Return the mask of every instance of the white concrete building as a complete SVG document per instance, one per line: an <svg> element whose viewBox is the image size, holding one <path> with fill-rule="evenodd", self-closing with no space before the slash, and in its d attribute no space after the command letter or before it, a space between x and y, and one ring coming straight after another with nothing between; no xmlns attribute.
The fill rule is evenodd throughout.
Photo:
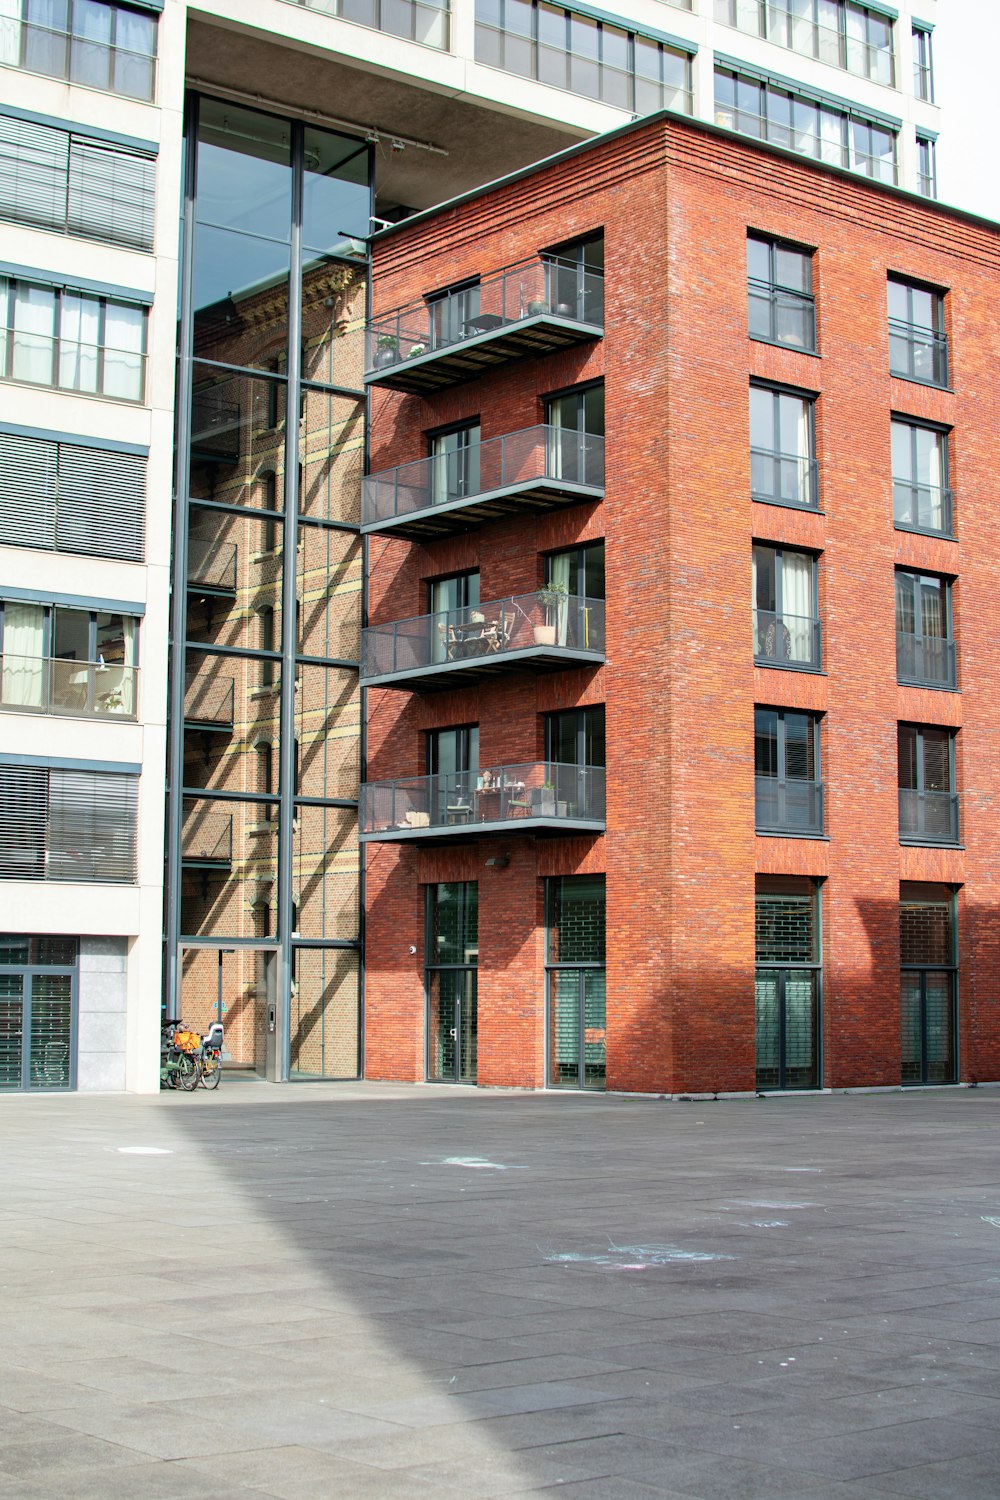
<svg viewBox="0 0 1000 1500"><path fill-rule="evenodd" d="M931 49L938 0L626 0L614 14L572 0L0 0L0 1087L154 1090L164 969L164 788L168 769L168 646L176 484L183 536L173 610L189 650L174 672L175 700L200 663L235 663L228 720L178 710L174 756L187 788L186 755L207 767L195 784L216 814L237 800L233 755L261 772L240 782L245 828L235 855L230 813L228 862L193 849L183 830L198 799L175 786L167 980L198 1018L244 1009L242 1048L232 1056L273 1076L341 1076L358 1066L359 902L347 892L357 872L356 842L325 825L316 849L338 843L338 919L311 929L302 836L307 813L321 808L350 828L358 771L300 789L298 721L312 668L339 683L337 733L358 749L360 720L349 649L319 649L298 635L298 612L259 602L262 576L241 572L231 590L197 578L203 615L189 632L178 596L191 586L191 542L219 559L221 526L251 503L264 506L264 540L239 541L239 567L280 558L299 517L293 490L308 475L308 416L268 471L271 501L235 496L226 477L238 460L220 449L228 388L241 434L253 400L364 406L359 356L355 374L302 372L313 259L280 315L291 332L268 360L218 332L208 352L183 331L204 311L189 285L182 303L180 429L186 443L181 463L174 459L179 242L197 271L205 252L190 215L182 238L185 136L189 154L248 141L246 161L275 160L277 134L262 147L242 108L286 122L293 229L275 234L309 246L309 192L330 141L369 147L365 174L329 169L340 185L373 181L375 216L391 220L461 192L637 115L668 107L905 189L933 195L936 127ZM337 336L358 334L359 238L369 231L355 193L320 250L324 275L335 275L318 306L335 307ZM360 543L349 485L360 486L362 426L351 440L357 464L321 524L349 550L329 561L357 634L361 597ZM213 399L214 469L209 489L189 487L192 399ZM252 275L236 271L211 306L243 310L272 285L266 256ZM259 701L288 664L273 736L260 729ZM238 877L239 923L221 915L223 886ZM260 854L260 831L280 824L270 877ZM188 932L180 914L182 880L201 902ZM252 232L232 219L227 234L268 240L266 215ZM220 635L221 608L254 630ZM333 441L328 417L327 472L351 445ZM232 106L232 116L201 110L198 99Z"/></svg>

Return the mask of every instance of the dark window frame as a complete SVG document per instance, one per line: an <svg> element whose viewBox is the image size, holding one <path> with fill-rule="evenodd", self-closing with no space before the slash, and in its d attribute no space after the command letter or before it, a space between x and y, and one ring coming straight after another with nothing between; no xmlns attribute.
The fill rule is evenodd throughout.
<svg viewBox="0 0 1000 1500"><path fill-rule="evenodd" d="M817 512L821 512L816 437L816 415L819 396L817 392L777 382L751 377L748 390L768 391L775 398L772 403L772 448L756 450L750 437L751 469L755 451L776 461L787 459L806 463L807 481L805 488L808 498L804 501L785 498L778 495L755 491L751 471L751 498L754 502ZM805 403L807 414L808 452L804 460L798 455L784 455L780 448L780 431L779 400L781 396L797 398ZM748 421L750 403L748 398Z"/></svg>
<svg viewBox="0 0 1000 1500"><path fill-rule="evenodd" d="M769 275L766 283L750 275L748 266L748 297L752 297L756 286L769 299L770 337L749 330L748 336L752 341L766 343L819 357L813 267L815 249L749 228L746 239L768 247ZM777 304L779 297L793 299L810 312L811 342L799 344L779 337L777 331ZM777 268L779 251L800 255L809 266L809 288L807 292L784 286L780 281Z"/></svg>
<svg viewBox="0 0 1000 1500"><path fill-rule="evenodd" d="M812 648L808 662L790 659L779 651L773 656L760 651L760 627L758 617L761 612L755 597L753 601L754 624L754 659L756 664L765 667L816 674L823 671L821 630L819 604L819 564L822 555L803 547L791 546L753 539L752 552L762 548L774 553L775 600L775 623L783 622L784 613L783 586L783 572L784 558L788 554L807 558L811 564L810 594L814 614L809 617L812 628Z"/></svg>

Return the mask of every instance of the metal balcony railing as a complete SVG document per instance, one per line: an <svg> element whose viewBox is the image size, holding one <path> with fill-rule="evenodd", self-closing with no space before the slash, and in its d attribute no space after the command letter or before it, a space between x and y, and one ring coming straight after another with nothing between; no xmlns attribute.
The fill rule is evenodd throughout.
<svg viewBox="0 0 1000 1500"><path fill-rule="evenodd" d="M232 594L236 592L237 572L237 548L235 543L191 538L188 545L188 584L211 593Z"/></svg>
<svg viewBox="0 0 1000 1500"><path fill-rule="evenodd" d="M554 336L539 327L531 338L529 325L562 324L563 336L556 335L556 344L577 341L582 330L590 337L601 336L604 322L604 275L552 255L513 264L477 283L390 311L370 321L366 336L366 378L385 378L418 360L425 365L475 340L494 340L519 327L526 336L501 357L546 350ZM478 372L474 362L451 378L466 378ZM496 352L483 356L496 363Z"/></svg>
<svg viewBox="0 0 1000 1500"><path fill-rule="evenodd" d="M150 53L131 49L89 36L72 34L64 27L40 25L34 20L22 20L16 15L0 15L0 63L34 73L106 91L142 101L152 101L155 97L156 57ZM94 6L94 11L112 12L112 6Z"/></svg>
<svg viewBox="0 0 1000 1500"><path fill-rule="evenodd" d="M142 351L84 342L71 338L9 326L0 328L0 377L18 382L74 392L103 396L107 399L135 403L143 401L147 355Z"/></svg>
<svg viewBox="0 0 1000 1500"><path fill-rule="evenodd" d="M894 519L897 525L922 531L951 536L953 529L953 497L951 489L938 485L915 483L894 478L893 486Z"/></svg>
<svg viewBox="0 0 1000 1500"><path fill-rule="evenodd" d="M184 709L184 719L186 723L209 728L232 729L234 721L234 705L235 681L232 676L193 671L186 673Z"/></svg>
<svg viewBox="0 0 1000 1500"><path fill-rule="evenodd" d="M714 110L715 124L770 143L807 157L843 167L882 182L896 184L898 179L898 167L895 156L867 153L857 147L852 139L849 147L844 138L827 138L817 130L796 130L782 121L763 115L756 110L746 110L716 98Z"/></svg>
<svg viewBox="0 0 1000 1500"><path fill-rule="evenodd" d="M792 292L752 278L748 281L749 323L750 336L792 348L812 352L816 347L816 325L814 300L811 295Z"/></svg>
<svg viewBox="0 0 1000 1500"><path fill-rule="evenodd" d="M193 392L191 415L192 426L191 439L192 454L197 459L206 459L235 464L239 456L240 446L240 405L232 397L236 387L236 381L227 381L218 385Z"/></svg>
<svg viewBox="0 0 1000 1500"><path fill-rule="evenodd" d="M890 317L889 333L890 373L908 380L943 387L948 386L948 343L946 334Z"/></svg>
<svg viewBox="0 0 1000 1500"><path fill-rule="evenodd" d="M362 632L361 671L362 681L444 674L460 675L504 665L505 659L543 651L548 657L565 651L568 667L577 664L582 653L602 658L605 647L605 601L571 596L544 588L532 593L369 627Z"/></svg>
<svg viewBox="0 0 1000 1500"><path fill-rule="evenodd" d="M743 32L765 38L772 43L888 87L895 87L894 59L891 46L878 46L802 15L790 14L784 8L770 7L767 0L738 0L734 7L731 0L715 0L715 20Z"/></svg>
<svg viewBox="0 0 1000 1500"><path fill-rule="evenodd" d="M511 831L531 832L542 824L572 833L604 831L606 769L549 762L534 762L489 768L478 772L457 772L368 783L361 786L360 825L362 839L400 839L455 835L462 827L485 832L498 827Z"/></svg>
<svg viewBox="0 0 1000 1500"><path fill-rule="evenodd" d="M233 816L212 804L185 799L182 818L182 859L184 864L193 866L227 868L232 865L233 845Z"/></svg>
<svg viewBox="0 0 1000 1500"><path fill-rule="evenodd" d="M134 719L136 714L138 668L120 663L90 662L80 660L18 655L7 650L0 657L0 708L16 712Z"/></svg>
<svg viewBox="0 0 1000 1500"><path fill-rule="evenodd" d="M823 833L823 782L796 779L780 780L775 777L755 776L755 823L758 831L782 833L819 835Z"/></svg>
<svg viewBox="0 0 1000 1500"><path fill-rule="evenodd" d="M899 837L902 842L932 845L958 845L960 841L959 797L957 793L899 788Z"/></svg>
<svg viewBox="0 0 1000 1500"><path fill-rule="evenodd" d="M466 507L487 497L547 484L594 491L603 490L605 475L605 444L603 436L540 424L440 455L422 459L364 477L362 495L362 527L377 527L443 507Z"/></svg>
<svg viewBox="0 0 1000 1500"><path fill-rule="evenodd" d="M772 666L779 665L819 671L821 664L821 625L819 619L760 610L754 610L754 655L759 664Z"/></svg>
<svg viewBox="0 0 1000 1500"><path fill-rule="evenodd" d="M956 646L954 640L932 636L920 636L907 632L897 632L897 677L900 683L929 687L953 689L957 683Z"/></svg>
<svg viewBox="0 0 1000 1500"><path fill-rule="evenodd" d="M291 0L296 4L440 50L449 50L450 0L442 0L442 4L424 3L420 0Z"/></svg>
<svg viewBox="0 0 1000 1500"><path fill-rule="evenodd" d="M818 466L815 460L803 456L779 453L769 450L751 447L751 490L753 499L767 502L813 509L818 508Z"/></svg>

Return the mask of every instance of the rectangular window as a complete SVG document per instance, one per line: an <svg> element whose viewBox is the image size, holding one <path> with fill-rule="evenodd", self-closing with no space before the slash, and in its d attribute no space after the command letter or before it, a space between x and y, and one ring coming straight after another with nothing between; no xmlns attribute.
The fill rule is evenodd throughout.
<svg viewBox="0 0 1000 1500"><path fill-rule="evenodd" d="M913 64L914 72L914 93L917 98L930 103L934 102L934 88L932 54L932 41L931 32L925 28L914 25L912 32Z"/></svg>
<svg viewBox="0 0 1000 1500"><path fill-rule="evenodd" d="M550 1087L604 1089L606 1078L606 982L605 953L606 903L604 875L559 877L546 880L546 956L547 1074Z"/></svg>
<svg viewBox="0 0 1000 1500"><path fill-rule="evenodd" d="M936 165L936 148L934 139L918 136L916 138L917 158L918 190L924 197L937 198Z"/></svg>
<svg viewBox="0 0 1000 1500"><path fill-rule="evenodd" d="M951 586L947 579L898 570L895 574L897 650L897 676L899 682L935 688L954 688L956 684L956 654L951 625Z"/></svg>
<svg viewBox="0 0 1000 1500"><path fill-rule="evenodd" d="M433 504L443 504L468 498L480 492L481 427L478 421L431 436L429 440L431 463L431 500Z"/></svg>
<svg viewBox="0 0 1000 1500"><path fill-rule="evenodd" d="M900 917L902 1084L948 1084L957 1080L957 1006L958 955L955 893L948 886L929 884L903 883L900 888Z"/></svg>
<svg viewBox="0 0 1000 1500"><path fill-rule="evenodd" d="M480 601L480 575L477 570L433 581L428 584L428 599L431 661L438 662L461 659L473 649L478 650L482 643L475 631L485 629L485 617L478 608Z"/></svg>
<svg viewBox="0 0 1000 1500"><path fill-rule="evenodd" d="M602 381L547 400L545 407L546 434L548 447L547 472L551 477L582 485L601 486L605 483L605 421L604 386Z"/></svg>
<svg viewBox="0 0 1000 1500"><path fill-rule="evenodd" d="M715 0L715 20L752 35L764 37L775 44L889 87L894 87L893 30L890 18L849 0Z"/></svg>
<svg viewBox="0 0 1000 1500"><path fill-rule="evenodd" d="M943 387L948 386L948 346L944 326L944 298L940 292L891 277L887 283L890 373L906 380Z"/></svg>
<svg viewBox="0 0 1000 1500"><path fill-rule="evenodd" d="M758 664L818 671L821 665L821 639L817 603L817 561L812 555L755 543L752 550L754 654Z"/></svg>
<svg viewBox="0 0 1000 1500"><path fill-rule="evenodd" d="M0 378L101 395L113 399L135 402L143 400L145 359L146 309L142 306L105 297L0 277Z"/></svg>
<svg viewBox="0 0 1000 1500"><path fill-rule="evenodd" d="M545 720L546 736L546 759L557 764L585 767L602 767L606 765L604 704L587 708L575 709L547 715Z"/></svg>
<svg viewBox="0 0 1000 1500"><path fill-rule="evenodd" d="M146 456L0 432L0 545L110 557L139 563L144 557L144 531Z"/></svg>
<svg viewBox="0 0 1000 1500"><path fill-rule="evenodd" d="M771 239L750 235L747 244L749 317L749 337L809 352L816 352L815 306L812 290L812 252Z"/></svg>
<svg viewBox="0 0 1000 1500"><path fill-rule="evenodd" d="M546 270L546 298L550 310L557 316L572 318L601 327L604 321L604 290L605 246L603 233L581 241L543 251L541 258ZM600 392L600 428L587 425L587 430L603 432L603 386ZM588 407L586 415L593 418L593 411Z"/></svg>
<svg viewBox="0 0 1000 1500"><path fill-rule="evenodd" d="M478 884L474 882L451 882L426 886L425 962L426 1010L426 1071L430 1081L476 1083L477 1073Z"/></svg>
<svg viewBox="0 0 1000 1500"><path fill-rule="evenodd" d="M901 723L898 727L898 769L900 842L909 844L954 845L959 844L959 800L955 787L955 734L952 729Z"/></svg>
<svg viewBox="0 0 1000 1500"><path fill-rule="evenodd" d="M813 398L761 386L752 386L750 392L751 498L769 503L816 509L818 505L818 489L813 436Z"/></svg>
<svg viewBox="0 0 1000 1500"><path fill-rule="evenodd" d="M437 349L461 342L486 330L477 325L480 312L480 287L478 281L441 291L428 298L429 325L431 347ZM409 356L421 352L419 344L415 344L408 351Z"/></svg>
<svg viewBox="0 0 1000 1500"><path fill-rule="evenodd" d="M60 715L135 718L137 703L137 619L118 613L16 601L0 602L0 707L20 712L40 712Z"/></svg>
<svg viewBox="0 0 1000 1500"><path fill-rule="evenodd" d="M157 18L148 11L94 0L6 0L0 19L0 64L144 101L154 99L157 43Z"/></svg>
<svg viewBox="0 0 1000 1500"><path fill-rule="evenodd" d="M823 786L819 776L819 720L816 715L758 706L755 710L755 798L757 831L815 836L823 833Z"/></svg>
<svg viewBox="0 0 1000 1500"><path fill-rule="evenodd" d="M948 447L946 434L939 429L928 427L900 418L893 418L891 425L894 524L897 528L946 536L952 535L953 521L952 497L948 482Z"/></svg>
<svg viewBox="0 0 1000 1500"><path fill-rule="evenodd" d="M0 765L0 879L59 881L93 883L135 883L136 877L137 775Z"/></svg>
<svg viewBox="0 0 1000 1500"><path fill-rule="evenodd" d="M817 882L803 878L758 876L756 884L756 1082L758 1090L811 1089L819 1086L820 992L821 966L820 916L820 890Z"/></svg>

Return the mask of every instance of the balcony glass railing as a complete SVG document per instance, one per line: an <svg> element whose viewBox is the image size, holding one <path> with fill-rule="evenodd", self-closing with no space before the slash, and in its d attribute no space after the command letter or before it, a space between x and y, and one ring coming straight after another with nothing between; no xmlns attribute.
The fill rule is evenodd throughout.
<svg viewBox="0 0 1000 1500"><path fill-rule="evenodd" d="M957 793L899 788L899 835L902 842L935 845L957 845L960 841L959 798Z"/></svg>
<svg viewBox="0 0 1000 1500"><path fill-rule="evenodd" d="M0 377L13 381L99 396L125 402L142 402L145 384L146 354L136 349L123 349L15 327L0 327Z"/></svg>
<svg viewBox="0 0 1000 1500"><path fill-rule="evenodd" d="M889 333L890 373L908 380L943 387L948 386L948 343L946 334L918 325L889 318Z"/></svg>
<svg viewBox="0 0 1000 1500"><path fill-rule="evenodd" d="M416 461L367 476L362 483L362 526L373 526L442 506L474 501L492 493L546 481L596 489L604 486L604 437L543 424L473 444L453 452Z"/></svg>
<svg viewBox="0 0 1000 1500"><path fill-rule="evenodd" d="M755 776L755 821L757 830L778 833L819 835L823 833L823 782L793 779L783 781L775 777Z"/></svg>
<svg viewBox="0 0 1000 1500"><path fill-rule="evenodd" d="M534 593L481 603L476 606L425 615L367 628L362 633L361 679L454 668L458 671L473 664L498 664L508 655L540 649L603 654L605 639L605 600L573 597L541 589Z"/></svg>
<svg viewBox="0 0 1000 1500"><path fill-rule="evenodd" d="M72 34L63 27L41 25L35 20L22 20L16 15L0 15L0 64L139 100L152 101L155 95L156 71L156 18L93 3L79 9L81 23L86 25L88 17L96 35ZM145 42L147 48L111 43L107 38L117 11L117 25L137 44Z"/></svg>
<svg viewBox="0 0 1000 1500"><path fill-rule="evenodd" d="M930 636L917 636L913 633L897 632L897 676L900 683L939 688L954 689L957 681L956 658L956 645L953 640Z"/></svg>
<svg viewBox="0 0 1000 1500"><path fill-rule="evenodd" d="M809 352L815 351L816 345L815 305L812 296L782 289L765 282L750 279L748 284L749 328L750 337Z"/></svg>
<svg viewBox="0 0 1000 1500"><path fill-rule="evenodd" d="M765 38L772 43L888 87L895 87L894 61L891 40L876 44L848 34L843 30L816 22L807 16L790 14L784 7L770 6L767 0L715 0L715 20L748 34Z"/></svg>
<svg viewBox="0 0 1000 1500"><path fill-rule="evenodd" d="M754 657L761 665L776 666L789 666L802 669L819 670L821 665L821 627L819 619L760 610L754 610Z"/></svg>
<svg viewBox="0 0 1000 1500"><path fill-rule="evenodd" d="M778 453L758 448L751 448L751 490L753 499L778 504L814 509L818 508L818 467L815 460L798 455Z"/></svg>
<svg viewBox="0 0 1000 1500"><path fill-rule="evenodd" d="M584 324L602 331L604 319L604 277L599 273L552 256L517 263L475 284L388 312L369 323L366 340L366 373L387 372L417 357L450 349L472 340L543 316Z"/></svg>
<svg viewBox="0 0 1000 1500"><path fill-rule="evenodd" d="M0 658L0 708L18 712L135 719L138 669L121 663L90 662L73 659L24 656L5 651Z"/></svg>
<svg viewBox="0 0 1000 1500"><path fill-rule="evenodd" d="M953 529L953 517L952 490L938 485L913 483L908 481L893 479L894 520L897 525L911 529L950 536Z"/></svg>
<svg viewBox="0 0 1000 1500"><path fill-rule="evenodd" d="M221 728L232 728L234 721L234 705L235 683L233 676L190 672L186 676L184 707L184 718L186 723Z"/></svg>
<svg viewBox="0 0 1000 1500"><path fill-rule="evenodd" d="M503 824L512 830L529 832L541 820L567 823L567 831L600 831L605 821L605 769L550 762L536 762L496 767L477 772L457 772L368 783L361 787L361 836L453 833L460 827Z"/></svg>
<svg viewBox="0 0 1000 1500"><path fill-rule="evenodd" d="M186 800L184 804L181 841L183 863L207 866L228 866L232 864L233 846L233 815L213 805Z"/></svg>
<svg viewBox="0 0 1000 1500"><path fill-rule="evenodd" d="M237 576L237 547L235 543L213 541L191 538L188 545L188 566L187 571L189 584L212 592L235 593Z"/></svg>
<svg viewBox="0 0 1000 1500"><path fill-rule="evenodd" d="M432 0L292 0L292 2L326 14L441 50L447 50L449 46L450 5L447 0L435 5Z"/></svg>

